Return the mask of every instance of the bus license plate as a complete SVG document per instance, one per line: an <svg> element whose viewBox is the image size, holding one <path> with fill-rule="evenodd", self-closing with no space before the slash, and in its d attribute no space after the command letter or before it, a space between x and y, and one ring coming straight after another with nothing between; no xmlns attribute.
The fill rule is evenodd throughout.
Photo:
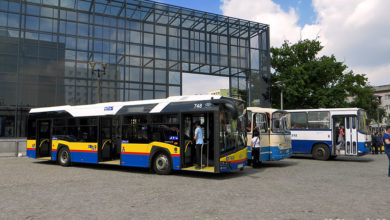
<svg viewBox="0 0 390 220"><path fill-rule="evenodd" d="M237 168L239 169L243 167L243 164L238 164Z"/></svg>

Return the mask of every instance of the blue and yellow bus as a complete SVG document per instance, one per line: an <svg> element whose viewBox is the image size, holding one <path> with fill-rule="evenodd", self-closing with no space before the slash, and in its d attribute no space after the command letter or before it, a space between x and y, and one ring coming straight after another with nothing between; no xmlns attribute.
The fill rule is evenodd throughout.
<svg viewBox="0 0 390 220"><path fill-rule="evenodd" d="M173 170L185 170L218 173L241 169L246 166L247 152L245 145L245 128L244 103L238 100L219 96L200 95L196 96L177 96L164 99L105 103L75 106L62 106L30 109L28 124L27 157L55 161L64 167L76 163L109 164L113 165L150 168L158 174L168 174ZM201 158L203 166L198 170L194 165L196 159L193 140L195 122L200 122L204 135Z"/></svg>
<svg viewBox="0 0 390 220"><path fill-rule="evenodd" d="M248 107L247 112L248 122L247 131L248 161L251 162L252 158L251 149L253 133L256 129L260 135L260 162L277 160L281 160L286 158L291 157L292 153L291 142L291 134L289 130L289 114L285 111L274 109L268 108L252 107Z"/></svg>

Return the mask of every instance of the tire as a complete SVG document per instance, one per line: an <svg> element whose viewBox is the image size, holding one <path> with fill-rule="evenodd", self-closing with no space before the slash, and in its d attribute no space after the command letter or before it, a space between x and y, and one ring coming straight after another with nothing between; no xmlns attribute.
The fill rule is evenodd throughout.
<svg viewBox="0 0 390 220"><path fill-rule="evenodd" d="M324 144L317 144L319 145L315 145L312 151L312 155L314 159L319 160L327 161L330 157L330 151L328 146Z"/></svg>
<svg viewBox="0 0 390 220"><path fill-rule="evenodd" d="M153 168L156 173L160 175L167 175L171 173L172 169L172 164L170 158L166 153L161 152L156 154L158 155L154 157L153 164Z"/></svg>
<svg viewBox="0 0 390 220"><path fill-rule="evenodd" d="M70 152L67 147L62 147L59 152L57 156L58 163L62 166L70 166L71 162L71 156Z"/></svg>

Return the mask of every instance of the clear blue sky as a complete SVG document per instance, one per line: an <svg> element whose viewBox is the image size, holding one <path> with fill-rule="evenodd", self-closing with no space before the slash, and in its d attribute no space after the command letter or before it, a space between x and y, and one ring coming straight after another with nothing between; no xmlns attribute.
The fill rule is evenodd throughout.
<svg viewBox="0 0 390 220"><path fill-rule="evenodd" d="M271 0L278 4L279 4L284 11L288 11L294 7L299 17L298 25L303 26L306 24L310 24L314 23L316 19L316 15L313 10L312 4L312 0ZM174 5L189 8L213 13L222 14L222 12L220 8L221 2L220 0L156 0L156 1Z"/></svg>

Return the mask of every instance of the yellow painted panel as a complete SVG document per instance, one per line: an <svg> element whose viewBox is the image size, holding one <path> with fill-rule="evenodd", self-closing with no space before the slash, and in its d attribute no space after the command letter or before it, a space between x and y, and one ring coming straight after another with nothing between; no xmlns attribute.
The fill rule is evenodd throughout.
<svg viewBox="0 0 390 220"><path fill-rule="evenodd" d="M247 160L247 148L245 148L241 150L227 156L225 157L223 157L219 160L222 162L227 162L225 161L232 162L237 162L235 163Z"/></svg>
<svg viewBox="0 0 390 220"><path fill-rule="evenodd" d="M191 167L182 168L181 170L191 171L204 172L210 172L214 173L215 172L215 168L213 167L204 167L200 169L196 169L195 166L191 166Z"/></svg>
<svg viewBox="0 0 390 220"><path fill-rule="evenodd" d="M27 140L27 149L35 149L36 147L36 140Z"/></svg>
<svg viewBox="0 0 390 220"><path fill-rule="evenodd" d="M57 150L59 144L63 144L68 146L70 151L86 151L97 152L97 143L81 142L70 142L62 140L52 140L52 150ZM92 148L90 147L91 145L92 147Z"/></svg>

